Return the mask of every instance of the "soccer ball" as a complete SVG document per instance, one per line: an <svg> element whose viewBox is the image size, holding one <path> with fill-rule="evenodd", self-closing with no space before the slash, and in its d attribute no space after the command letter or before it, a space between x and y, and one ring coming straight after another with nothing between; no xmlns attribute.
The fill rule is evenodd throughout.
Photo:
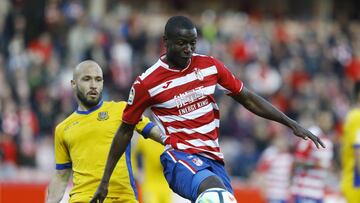
<svg viewBox="0 0 360 203"><path fill-rule="evenodd" d="M220 188L211 188L201 193L196 200L195 203L237 203L237 202L234 196L229 192L224 189Z"/></svg>

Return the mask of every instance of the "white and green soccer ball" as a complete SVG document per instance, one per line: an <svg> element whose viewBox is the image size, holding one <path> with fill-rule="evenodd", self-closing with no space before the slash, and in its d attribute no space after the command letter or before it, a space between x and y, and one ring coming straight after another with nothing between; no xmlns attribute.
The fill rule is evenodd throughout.
<svg viewBox="0 0 360 203"><path fill-rule="evenodd" d="M201 193L196 200L195 203L237 203L236 199L235 198L231 193L224 189L220 188L211 188Z"/></svg>

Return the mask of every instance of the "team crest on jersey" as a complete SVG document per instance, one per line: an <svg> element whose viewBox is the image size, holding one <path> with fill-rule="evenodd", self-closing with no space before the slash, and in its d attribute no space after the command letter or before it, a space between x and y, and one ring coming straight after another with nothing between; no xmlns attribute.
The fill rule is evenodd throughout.
<svg viewBox="0 0 360 203"><path fill-rule="evenodd" d="M200 166L204 165L203 164L203 162L200 158L196 157L197 158L193 158L192 161L195 165Z"/></svg>
<svg viewBox="0 0 360 203"><path fill-rule="evenodd" d="M134 87L131 87L131 89L129 95L128 102L126 102L130 105L132 105L134 100L135 95L135 91Z"/></svg>
<svg viewBox="0 0 360 203"><path fill-rule="evenodd" d="M110 117L109 116L107 111L103 112L100 112L99 111L97 120L102 121L106 120Z"/></svg>
<svg viewBox="0 0 360 203"><path fill-rule="evenodd" d="M202 73L200 69L196 68L194 69L195 71L195 75L198 80L202 81L204 79L204 75Z"/></svg>

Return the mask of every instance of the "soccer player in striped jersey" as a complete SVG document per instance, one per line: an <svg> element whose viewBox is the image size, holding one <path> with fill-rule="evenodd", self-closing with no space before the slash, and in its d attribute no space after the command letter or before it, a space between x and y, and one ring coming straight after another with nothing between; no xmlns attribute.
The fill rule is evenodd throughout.
<svg viewBox="0 0 360 203"><path fill-rule="evenodd" d="M294 176L292 181L291 192L295 203L323 203L325 198L326 184L326 180L329 175L329 170L331 166L333 155L333 145L331 141L318 126L313 126L309 128L311 132L321 138L321 139L326 146L326 148L321 149L317 149L312 145L305 141L301 140L297 143L294 155L295 160L294 169ZM326 116L327 112L324 111L319 113L318 117Z"/></svg>
<svg viewBox="0 0 360 203"><path fill-rule="evenodd" d="M290 184L292 172L293 162L293 157L290 151L290 146L287 141L285 132L280 127L280 133L277 133L273 139L271 145L265 149L260 158L257 167L256 174L256 178L259 185L268 203L290 203Z"/></svg>
<svg viewBox="0 0 360 203"><path fill-rule="evenodd" d="M147 107L152 111L154 118L164 135L165 151L160 157L164 170L164 174L171 189L178 194L194 202L201 193L208 189L215 188L223 188L233 193L230 181L224 167L223 155L220 150L218 141L219 133L219 108L215 101L214 94L216 86L252 112L262 117L276 121L285 125L292 129L295 135L305 139L309 138L318 146L323 145L320 139L278 110L265 100L245 87L242 82L233 75L222 62L210 56L194 54L197 38L197 32L195 26L186 16L174 16L167 21L163 39L165 43L166 53L158 61L135 80L129 94L128 103L123 116L123 122L113 141L102 180L91 202L101 201L105 198L110 176L118 160L124 152L126 144L130 141L134 127Z"/></svg>
<svg viewBox="0 0 360 203"><path fill-rule="evenodd" d="M105 166L107 155L113 138L120 125L123 112L127 102L110 102L102 101L103 79L103 74L101 69L98 64L93 61L84 61L75 68L71 84L77 99L78 107L75 112L68 117L57 126L55 132L55 151L56 171L49 185L47 203L59 203L63 196L71 174L73 174L73 187L70 193L70 202L89 202L97 187L97 183L100 179ZM137 203L137 193L131 168L130 155L130 146L125 142L126 156L121 158L114 171L114 176L110 179L109 190L109 195L104 202L131 203ZM147 118L142 116L135 125L136 131L161 143L160 134L160 130Z"/></svg>
<svg viewBox="0 0 360 203"><path fill-rule="evenodd" d="M341 152L342 169L341 188L344 195L348 203L356 203L360 202L360 81L355 83L354 90L354 96L356 104L352 110L348 114L345 121L344 126L344 133L342 139L342 154Z"/></svg>

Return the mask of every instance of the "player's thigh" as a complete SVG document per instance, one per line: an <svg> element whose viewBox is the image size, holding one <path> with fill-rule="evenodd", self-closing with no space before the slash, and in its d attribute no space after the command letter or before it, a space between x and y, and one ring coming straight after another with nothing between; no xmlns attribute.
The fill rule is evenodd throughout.
<svg viewBox="0 0 360 203"><path fill-rule="evenodd" d="M230 179L223 164L220 163L215 161L204 158L203 160L207 162L211 167L211 171L219 178L220 178L223 183L228 191L233 194L234 194Z"/></svg>
<svg viewBox="0 0 360 203"><path fill-rule="evenodd" d="M171 189L176 193L185 198L193 201L196 199L199 186L205 179L211 176L218 176L211 171L211 166L207 162L202 160L202 157L195 155L189 154L175 150L169 150L171 151L164 152L161 156L161 162L164 168L164 174L167 181Z"/></svg>

